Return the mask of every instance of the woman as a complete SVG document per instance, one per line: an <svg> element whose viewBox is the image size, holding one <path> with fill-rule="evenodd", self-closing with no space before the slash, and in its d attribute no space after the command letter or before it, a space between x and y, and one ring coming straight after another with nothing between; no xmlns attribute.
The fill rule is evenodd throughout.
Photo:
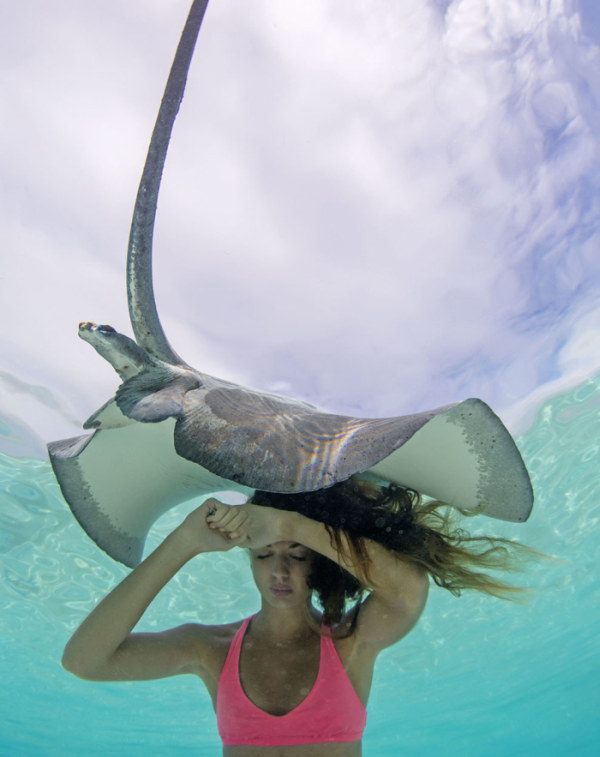
<svg viewBox="0 0 600 757"><path fill-rule="evenodd" d="M395 486L383 488L356 478L317 493L286 495L257 492L250 504L231 507L211 498L191 513L171 535L93 610L66 645L63 667L80 677L92 680L144 680L192 672L203 680L213 700L226 757L253 757L261 755L324 757L353 757L361 754L361 740L375 660L381 650L399 641L416 623L426 603L429 575L440 585L456 593L465 588L474 588L503 597L519 591L480 572L479 568L510 568L510 552L519 546L501 539L473 539L453 528L439 503L421 504L418 495ZM154 597L188 560L201 553L229 550L236 546L249 548L252 572L261 598L261 608L252 618L216 626L187 624L159 633L131 633L134 627ZM323 614L312 604L313 591L319 596ZM345 608L349 599L358 600L350 612Z"/></svg>

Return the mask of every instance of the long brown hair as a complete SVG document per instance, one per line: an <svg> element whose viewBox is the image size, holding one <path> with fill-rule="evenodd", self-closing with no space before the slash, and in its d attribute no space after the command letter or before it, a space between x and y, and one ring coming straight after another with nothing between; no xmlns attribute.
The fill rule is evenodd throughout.
<svg viewBox="0 0 600 757"><path fill-rule="evenodd" d="M516 599L527 590L512 586L486 572L490 570L520 570L524 559L537 553L523 545L504 538L474 537L460 527L457 511L441 502L433 501L424 502L418 493L396 485L380 486L357 476L329 488L307 493L282 494L257 491L251 500L254 504L298 512L325 525L330 535L332 546L342 555L346 550L341 536L346 535L352 561L363 581L359 580L328 558L315 553L312 570L308 580L309 587L315 591L324 610L324 624L333 625L341 622L348 599L360 602L369 574L369 559L365 539L376 541L389 549L409 558L424 568L436 584L459 596L463 589L473 589L505 599Z"/></svg>

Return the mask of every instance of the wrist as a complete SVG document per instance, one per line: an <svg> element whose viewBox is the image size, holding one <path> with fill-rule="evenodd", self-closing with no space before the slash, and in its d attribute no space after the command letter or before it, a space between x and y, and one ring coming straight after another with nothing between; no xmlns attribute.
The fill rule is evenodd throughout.
<svg viewBox="0 0 600 757"><path fill-rule="evenodd" d="M300 520L304 517L294 511L284 511L280 511L280 520L279 531L281 535L281 540L301 543L298 538L298 534L300 529Z"/></svg>
<svg viewBox="0 0 600 757"><path fill-rule="evenodd" d="M184 522L168 535L164 541L165 546L170 546L180 557L182 565L197 555L205 551L197 535L184 527Z"/></svg>

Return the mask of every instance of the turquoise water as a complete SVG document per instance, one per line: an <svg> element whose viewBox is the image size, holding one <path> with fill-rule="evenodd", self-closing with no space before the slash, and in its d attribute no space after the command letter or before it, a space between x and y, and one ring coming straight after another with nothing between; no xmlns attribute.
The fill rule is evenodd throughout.
<svg viewBox="0 0 600 757"><path fill-rule="evenodd" d="M469 521L473 529L513 536L559 559L534 564L520 580L537 590L524 606L472 595L457 599L435 587L420 624L404 641L382 655L378 663L364 745L364 755L460 755L466 757L505 755L596 755L600 706L598 631L600 624L600 434L600 377L544 404L532 429L518 441L534 481L536 504L530 522L516 527L482 518ZM61 670L59 662L65 640L95 602L127 572L92 545L69 513L46 461L0 457L0 546L3 581L0 586L1 755L74 755L211 755L220 753L214 715L201 683L190 677L131 684L94 684L77 680ZM253 612L258 604L244 553L201 556L177 576L152 605L141 625L147 629L158 629L186 621L225 622ZM150 549L181 519L182 509L165 515L151 535Z"/></svg>

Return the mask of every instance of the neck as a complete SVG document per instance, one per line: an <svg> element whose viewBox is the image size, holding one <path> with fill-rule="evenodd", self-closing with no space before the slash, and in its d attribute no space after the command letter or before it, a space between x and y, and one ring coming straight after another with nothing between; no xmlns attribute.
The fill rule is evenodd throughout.
<svg viewBox="0 0 600 757"><path fill-rule="evenodd" d="M309 621L309 616L313 617L317 624L320 624L320 617L316 610L310 604L307 609L301 605L297 607L284 609L274 608L264 603L261 609L252 620L252 632L257 636L269 639L276 644L286 644L296 642L314 635L315 630Z"/></svg>

